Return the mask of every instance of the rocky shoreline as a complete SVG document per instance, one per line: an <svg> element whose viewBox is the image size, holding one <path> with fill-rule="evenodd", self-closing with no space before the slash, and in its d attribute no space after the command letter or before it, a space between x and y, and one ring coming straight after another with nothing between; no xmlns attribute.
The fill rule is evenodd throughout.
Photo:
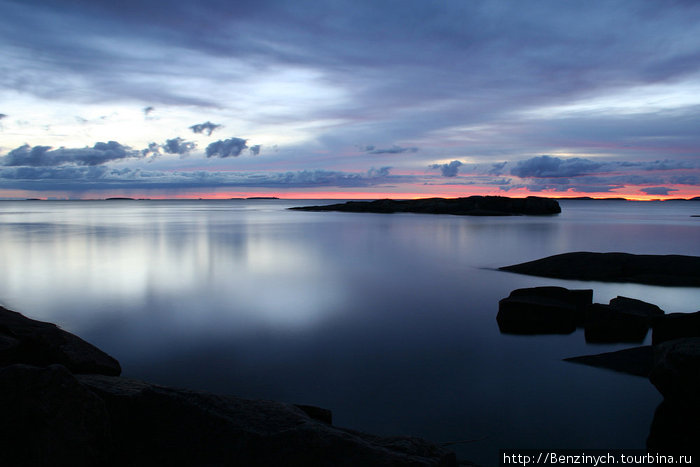
<svg viewBox="0 0 700 467"><path fill-rule="evenodd" d="M561 209L557 201L553 199L530 196L526 198L513 198L497 196L471 196L459 198L430 198L410 200L400 200L384 199L372 201L349 201L344 203L316 206L293 207L288 209L302 211L329 211L379 213L397 213L402 212L432 214L443 214L477 216L541 215L551 215L560 213Z"/></svg>
<svg viewBox="0 0 700 467"><path fill-rule="evenodd" d="M18 313L0 307L0 441L0 465L25 466L236 466L244 465L267 466L458 466L455 454L438 445L415 437L382 437L333 426L331 412L318 407L242 398L167 387L120 377L121 368L117 360L82 339L51 324L30 319Z"/></svg>
<svg viewBox="0 0 700 467"><path fill-rule="evenodd" d="M561 287L548 286L513 290L507 298L500 300L497 321L502 334L569 334L582 327L586 341L592 343L643 343L650 329L652 333L652 345L634 347L613 352L567 358L566 361L617 371L647 378L665 398L656 410L647 440L647 449L664 452L681 451L687 453L697 451L700 444L700 345L700 312L667 314L656 305L625 297L616 297L607 304L592 303L592 289L572 290Z"/></svg>

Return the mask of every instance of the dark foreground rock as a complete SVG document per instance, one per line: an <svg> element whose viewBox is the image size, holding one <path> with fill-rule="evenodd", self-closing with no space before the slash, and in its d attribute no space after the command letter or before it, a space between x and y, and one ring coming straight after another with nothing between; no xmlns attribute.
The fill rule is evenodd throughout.
<svg viewBox="0 0 700 467"><path fill-rule="evenodd" d="M622 253L573 252L556 255L533 261L499 268L500 270L538 276L575 280L614 282L630 282L655 285L700 287L700 257L677 255L637 255Z"/></svg>
<svg viewBox="0 0 700 467"><path fill-rule="evenodd" d="M22 363L41 366L58 363L68 368L73 373L96 373L117 376L122 372L118 361L99 349L80 338L59 328L53 324L30 319L19 313L0 307L0 366L12 363Z"/></svg>
<svg viewBox="0 0 700 467"><path fill-rule="evenodd" d="M654 366L650 374L650 380L666 399L675 403L688 406L700 407L700 336L691 338L685 338L668 341L654 346Z"/></svg>
<svg viewBox="0 0 700 467"><path fill-rule="evenodd" d="M386 199L371 201L350 201L345 203L317 206L294 207L289 209L304 211L332 211L378 213L394 213L401 212L485 216L522 215L549 215L561 213L561 209L557 201L552 199L539 197L513 198L494 196L473 196L460 198L431 198L411 200L398 200Z"/></svg>
<svg viewBox="0 0 700 467"><path fill-rule="evenodd" d="M649 376L650 380L663 396L664 400L655 413L647 443L649 449L664 451L673 451L698 452L700 445L700 379L700 336L667 341L654 346L654 365Z"/></svg>
<svg viewBox="0 0 700 467"><path fill-rule="evenodd" d="M497 321L501 332L512 334L568 334L574 332L584 310L591 304L593 292L591 289L575 290L570 290L560 287L537 287L513 290L508 297L500 300Z"/></svg>
<svg viewBox="0 0 700 467"><path fill-rule="evenodd" d="M307 405L298 406L270 401L252 400L161 386L105 374L114 372L114 366L94 363L103 361L105 354L84 341L49 324L34 321L3 308L0 312L0 354L3 358L0 373L0 465L23 466L179 466L449 466L458 465L454 454L435 444L413 437L381 437L332 426L331 411Z"/></svg>

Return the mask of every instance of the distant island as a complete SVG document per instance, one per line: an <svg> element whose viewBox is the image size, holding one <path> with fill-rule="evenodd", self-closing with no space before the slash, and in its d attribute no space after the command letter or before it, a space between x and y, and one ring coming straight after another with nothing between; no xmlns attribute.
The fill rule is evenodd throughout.
<svg viewBox="0 0 700 467"><path fill-rule="evenodd" d="M530 275L573 280L612 282L628 282L652 285L700 287L700 257L680 255L639 255L615 252L606 253L584 252L572 252L552 256L528 262L499 268L500 270Z"/></svg>
<svg viewBox="0 0 700 467"><path fill-rule="evenodd" d="M255 197L248 197L244 199L249 200L276 200L280 198L272 196L267 197L263 196L259 196Z"/></svg>
<svg viewBox="0 0 700 467"><path fill-rule="evenodd" d="M483 216L534 215L549 215L561 213L561 209L557 201L553 199L540 197L514 198L495 196L472 196L460 198L429 198L410 200L400 200L384 199L372 201L350 201L338 204L315 206L292 207L288 209L303 211L331 211L377 213L395 213L399 212Z"/></svg>
<svg viewBox="0 0 700 467"><path fill-rule="evenodd" d="M110 197L105 199L107 201L114 201L131 200L135 200L134 198L126 197Z"/></svg>

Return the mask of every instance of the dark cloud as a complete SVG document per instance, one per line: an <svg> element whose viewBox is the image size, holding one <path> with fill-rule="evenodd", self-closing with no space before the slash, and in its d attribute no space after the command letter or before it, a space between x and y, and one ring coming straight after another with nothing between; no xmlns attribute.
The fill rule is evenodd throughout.
<svg viewBox="0 0 700 467"><path fill-rule="evenodd" d="M375 148L375 146L366 146L366 152L370 154L399 154L407 152L414 153L418 151L418 147L402 147L394 145L390 148Z"/></svg>
<svg viewBox="0 0 700 467"><path fill-rule="evenodd" d="M678 191L678 190L674 188L662 187L650 187L646 188L643 188L639 191L641 191L648 195L661 195L665 196L669 195L670 192L674 191Z"/></svg>
<svg viewBox="0 0 700 467"><path fill-rule="evenodd" d="M208 145L206 149L206 157L221 157L219 158L235 157L239 156L244 149L248 148L246 139L234 137L229 139L216 141Z"/></svg>
<svg viewBox="0 0 700 467"><path fill-rule="evenodd" d="M490 175L501 175L503 172L504 167L507 165L507 161L503 161L505 162L497 163L493 163L489 169L487 173Z"/></svg>
<svg viewBox="0 0 700 467"><path fill-rule="evenodd" d="M223 125L213 123L209 121L208 122L193 125L189 127L193 132L198 134L206 132L208 136L211 136L212 132L219 128Z"/></svg>
<svg viewBox="0 0 700 467"><path fill-rule="evenodd" d="M114 161L140 157L141 153L119 143L115 141L97 143L91 148L63 148L53 149L48 146L38 146L32 147L26 144L11 151L3 158L2 165L11 166L49 167L70 164L89 166L99 165Z"/></svg>
<svg viewBox="0 0 700 467"><path fill-rule="evenodd" d="M545 178L574 177L595 172L603 164L585 159L579 158L562 159L545 155L518 162L516 166L511 169L511 174L523 178Z"/></svg>
<svg viewBox="0 0 700 467"><path fill-rule="evenodd" d="M691 185L700 186L700 174L685 174L683 175L678 175L670 177L670 183L674 184L685 185Z"/></svg>
<svg viewBox="0 0 700 467"><path fill-rule="evenodd" d="M8 117L8 115L6 114L0 113L0 120L1 120Z"/></svg>
<svg viewBox="0 0 700 467"><path fill-rule="evenodd" d="M178 137L166 140L166 142L162 145L162 149L169 154L176 154L185 155L187 154L196 148L196 143L187 141L186 142L183 138Z"/></svg>
<svg viewBox="0 0 700 467"><path fill-rule="evenodd" d="M142 109L145 116L148 116L156 109L152 106L147 106Z"/></svg>
<svg viewBox="0 0 700 467"><path fill-rule="evenodd" d="M445 164L434 164L430 165L430 168L437 169L441 171L442 176L447 177L456 177L458 173L459 167L464 164L458 160L454 160L449 163Z"/></svg>
<svg viewBox="0 0 700 467"><path fill-rule="evenodd" d="M234 187L301 188L324 187L369 187L396 181L399 177L391 176L389 168L371 169L364 173L318 170L311 170L259 173L253 172L167 171L150 171L126 168L117 169L100 166L94 167L63 166L59 167L0 167L0 178L4 187L33 190L54 190L58 189L71 190L150 189L173 189Z"/></svg>
<svg viewBox="0 0 700 467"><path fill-rule="evenodd" d="M249 148L251 154L255 155L259 155L262 145L258 144L256 145L254 145Z"/></svg>
<svg viewBox="0 0 700 467"><path fill-rule="evenodd" d="M142 150L141 152L143 156L146 156L150 154L154 156L160 155L160 151L161 145L158 144L154 142L150 142L152 143L149 143L148 147Z"/></svg>

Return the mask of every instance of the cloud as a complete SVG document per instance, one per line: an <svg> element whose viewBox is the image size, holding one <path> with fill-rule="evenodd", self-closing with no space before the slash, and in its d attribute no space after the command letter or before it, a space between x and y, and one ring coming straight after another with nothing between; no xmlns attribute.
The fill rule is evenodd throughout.
<svg viewBox="0 0 700 467"><path fill-rule="evenodd" d="M85 167L77 166L43 167L0 167L0 178L4 187L33 190L87 190L134 189L138 190L159 189L175 190L197 188L211 189L232 187L296 188L331 187L368 187L394 182L402 177L391 176L389 167L373 168L364 173L320 170L310 170L279 172L256 172L168 171L132 169L127 167L117 169L104 166Z"/></svg>
<svg viewBox="0 0 700 467"><path fill-rule="evenodd" d="M0 120L1 120L8 117L8 115L6 114L0 113Z"/></svg>
<svg viewBox="0 0 700 467"><path fill-rule="evenodd" d="M71 164L89 166L101 165L109 162L141 157L141 151L136 151L115 141L97 143L91 148L63 148L53 149L49 146L36 146L32 147L26 144L11 151L3 158L2 165L9 166L16 166L45 167Z"/></svg>
<svg viewBox="0 0 700 467"><path fill-rule="evenodd" d="M152 106L146 106L148 107L144 107L142 110L145 116L148 116L156 109Z"/></svg>
<svg viewBox="0 0 700 467"><path fill-rule="evenodd" d="M249 148L250 152L254 155L259 155L262 145L258 144L256 145L254 145Z"/></svg>
<svg viewBox="0 0 700 467"><path fill-rule="evenodd" d="M211 136L212 132L219 128L223 125L213 123L209 121L208 122L193 125L189 127L194 133L200 134L206 132L208 136Z"/></svg>
<svg viewBox="0 0 700 467"><path fill-rule="evenodd" d="M490 175L501 175L503 172L504 167L507 165L507 161L503 161L505 162L497 163L493 163L487 172Z"/></svg>
<svg viewBox="0 0 700 467"><path fill-rule="evenodd" d="M394 145L390 148L381 148L377 149L372 145L366 146L365 151L370 154L398 154L406 152L414 153L418 151L418 147L402 147Z"/></svg>
<svg viewBox="0 0 700 467"><path fill-rule="evenodd" d="M208 145L206 149L206 157L221 157L219 158L235 157L239 156L243 150L247 148L247 140L240 138L234 137L229 139L216 141Z"/></svg>
<svg viewBox="0 0 700 467"><path fill-rule="evenodd" d="M442 176L447 177L456 177L458 173L458 168L464 164L458 160L454 160L449 163L445 164L433 164L429 166L430 168L437 169L441 171Z"/></svg>
<svg viewBox="0 0 700 467"><path fill-rule="evenodd" d="M670 192L674 191L678 191L678 190L674 188L662 187L650 187L646 188L643 188L639 191L641 191L648 195L661 195L665 196L669 195Z"/></svg>
<svg viewBox="0 0 700 467"><path fill-rule="evenodd" d="M516 166L511 170L511 174L523 178L547 178L574 177L594 172L602 166L602 164L585 159L579 158L562 159L546 155L541 156L518 162Z"/></svg>
<svg viewBox="0 0 700 467"><path fill-rule="evenodd" d="M176 154L185 155L195 149L197 143L186 141L183 138L177 137L175 138L166 140L166 142L162 145L162 149L169 154Z"/></svg>

